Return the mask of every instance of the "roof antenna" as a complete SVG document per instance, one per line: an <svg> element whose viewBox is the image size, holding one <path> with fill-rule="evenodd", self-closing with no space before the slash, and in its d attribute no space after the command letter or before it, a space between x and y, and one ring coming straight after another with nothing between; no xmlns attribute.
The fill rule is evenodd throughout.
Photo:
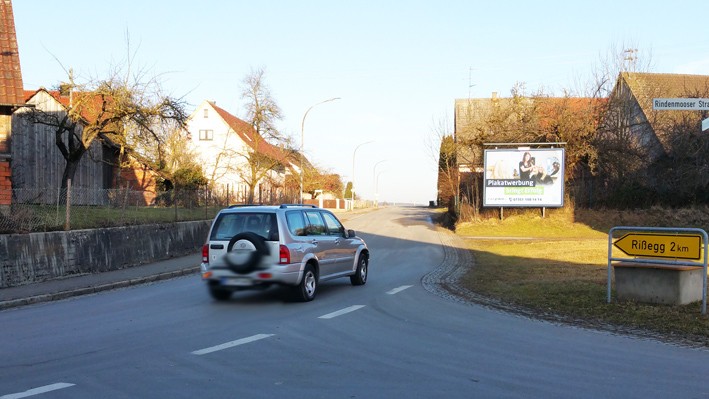
<svg viewBox="0 0 709 399"><path fill-rule="evenodd" d="M625 55L624 59L627 63L626 71L632 72L636 72L636 64L638 57L637 58L638 49L625 49L624 51Z"/></svg>

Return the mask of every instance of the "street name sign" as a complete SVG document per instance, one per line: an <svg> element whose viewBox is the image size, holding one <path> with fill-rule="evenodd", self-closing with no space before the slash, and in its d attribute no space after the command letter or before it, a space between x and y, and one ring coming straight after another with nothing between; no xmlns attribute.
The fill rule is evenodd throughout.
<svg viewBox="0 0 709 399"><path fill-rule="evenodd" d="M702 236L689 234L666 234L644 233L627 233L615 241L613 245L627 255L632 256L646 257L699 260L701 256L702 241Z"/></svg>
<svg viewBox="0 0 709 399"><path fill-rule="evenodd" d="M655 98L652 103L654 110L675 110L694 111L709 110L709 98Z"/></svg>

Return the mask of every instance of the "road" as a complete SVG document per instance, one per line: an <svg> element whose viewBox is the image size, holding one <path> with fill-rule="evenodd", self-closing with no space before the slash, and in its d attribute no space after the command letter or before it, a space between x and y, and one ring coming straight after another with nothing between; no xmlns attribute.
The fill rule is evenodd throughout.
<svg viewBox="0 0 709 399"><path fill-rule="evenodd" d="M372 252L368 284L353 288L348 279L323 283L314 302L291 303L282 289L238 293L227 303L214 303L196 275L72 299L0 312L0 399L27 397L44 398L279 398L530 398L613 398L709 398L709 351L675 346L659 342L533 320L457 301L428 290L421 280L448 260L443 244L451 239L431 226L426 208L390 208L346 217L345 225L366 239Z"/></svg>

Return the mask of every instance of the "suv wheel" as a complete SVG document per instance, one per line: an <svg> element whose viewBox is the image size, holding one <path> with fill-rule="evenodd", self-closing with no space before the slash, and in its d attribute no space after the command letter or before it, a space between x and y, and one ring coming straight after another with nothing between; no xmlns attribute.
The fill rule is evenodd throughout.
<svg viewBox="0 0 709 399"><path fill-rule="evenodd" d="M358 261L357 270L356 268L355 274L351 275L350 278L351 284L357 286L365 284L367 280L368 268L368 259L364 254L360 254Z"/></svg>
<svg viewBox="0 0 709 399"><path fill-rule="evenodd" d="M302 280L297 286L293 287L295 299L303 302L312 301L315 297L317 291L318 285L318 281L317 276L314 269L312 265L308 264L305 268Z"/></svg>
<svg viewBox="0 0 709 399"><path fill-rule="evenodd" d="M251 232L243 232L232 237L227 247L227 252L225 260L231 270L236 273L245 274L252 272L257 267L263 256L268 255L268 248L263 237Z"/></svg>
<svg viewBox="0 0 709 399"><path fill-rule="evenodd" d="M230 299L233 293L229 290L222 289L217 287L209 286L209 291L211 295L215 300L220 301L225 301Z"/></svg>

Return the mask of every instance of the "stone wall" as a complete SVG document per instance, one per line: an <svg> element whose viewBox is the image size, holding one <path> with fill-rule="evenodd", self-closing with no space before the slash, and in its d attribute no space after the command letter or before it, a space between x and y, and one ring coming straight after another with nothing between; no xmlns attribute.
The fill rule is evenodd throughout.
<svg viewBox="0 0 709 399"><path fill-rule="evenodd" d="M59 232L0 235L0 288L15 286L75 275L122 269L137 265L195 253L199 251L204 242L210 226L211 221L195 221L156 225L158 224Z"/></svg>

